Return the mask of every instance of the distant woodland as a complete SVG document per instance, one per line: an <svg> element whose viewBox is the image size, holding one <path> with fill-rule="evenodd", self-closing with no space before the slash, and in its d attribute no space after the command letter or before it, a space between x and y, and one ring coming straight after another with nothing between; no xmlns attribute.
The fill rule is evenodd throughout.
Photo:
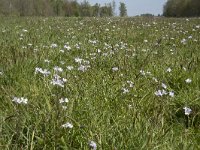
<svg viewBox="0 0 200 150"><path fill-rule="evenodd" d="M95 5L91 5L88 1L84 0L83 2L77 2L77 0L0 0L0 15L9 16L57 16L78 17L108 17L115 16L116 14L116 4L114 0L113 1L102 6L100 4L96 3ZM127 11L125 3L120 2L119 9L118 7L120 14L118 14L122 17L127 15Z"/></svg>
<svg viewBox="0 0 200 150"><path fill-rule="evenodd" d="M195 17L200 16L200 0L168 0L164 6L163 11L163 15L167 17Z"/></svg>

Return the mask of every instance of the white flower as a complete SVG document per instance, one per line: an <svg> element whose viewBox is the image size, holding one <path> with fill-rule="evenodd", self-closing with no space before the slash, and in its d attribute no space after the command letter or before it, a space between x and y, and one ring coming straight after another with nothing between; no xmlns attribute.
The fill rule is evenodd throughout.
<svg viewBox="0 0 200 150"><path fill-rule="evenodd" d="M54 69L54 71L59 72L63 72L63 69L60 67L56 66L52 69Z"/></svg>
<svg viewBox="0 0 200 150"><path fill-rule="evenodd" d="M62 49L59 51L62 53L66 52Z"/></svg>
<svg viewBox="0 0 200 150"><path fill-rule="evenodd" d="M164 90L159 90L154 93L157 97L158 96L162 97L163 95L167 95L167 92L163 89Z"/></svg>
<svg viewBox="0 0 200 150"><path fill-rule="evenodd" d="M44 62L49 63L51 62L47 59L45 59Z"/></svg>
<svg viewBox="0 0 200 150"><path fill-rule="evenodd" d="M170 68L169 68L165 71L170 72L173 70Z"/></svg>
<svg viewBox="0 0 200 150"><path fill-rule="evenodd" d="M54 74L54 79L52 79L51 84L61 86L59 87L64 87L64 83L68 81L66 80L68 79L62 78L60 76L56 74L55 76Z"/></svg>
<svg viewBox="0 0 200 150"><path fill-rule="evenodd" d="M90 141L89 144L89 146L93 149L91 150L96 150L97 149L97 145L94 141Z"/></svg>
<svg viewBox="0 0 200 150"><path fill-rule="evenodd" d="M191 83L192 81L192 80L188 78L188 79L185 80L186 83Z"/></svg>
<svg viewBox="0 0 200 150"><path fill-rule="evenodd" d="M0 75L3 75L3 73L4 72L0 71Z"/></svg>
<svg viewBox="0 0 200 150"><path fill-rule="evenodd" d="M57 48L58 46L58 45L53 43L53 45L52 43L50 47L53 48Z"/></svg>
<svg viewBox="0 0 200 150"><path fill-rule="evenodd" d="M64 48L68 50L71 50L71 47L67 45L64 45Z"/></svg>
<svg viewBox="0 0 200 150"><path fill-rule="evenodd" d="M68 71L69 70L73 70L75 68L72 66L67 66Z"/></svg>
<svg viewBox="0 0 200 150"><path fill-rule="evenodd" d="M91 66L86 66L82 65L77 69L80 71L86 72L85 71Z"/></svg>
<svg viewBox="0 0 200 150"><path fill-rule="evenodd" d="M149 42L147 41L149 40L144 40L145 43Z"/></svg>
<svg viewBox="0 0 200 150"><path fill-rule="evenodd" d="M129 89L123 88L122 87L123 93L124 94L129 93Z"/></svg>
<svg viewBox="0 0 200 150"><path fill-rule="evenodd" d="M23 97L20 98L14 97L12 101L20 104L27 104L28 103L28 99Z"/></svg>
<svg viewBox="0 0 200 150"><path fill-rule="evenodd" d="M51 75L50 71L46 70L48 69L44 69L37 67L35 69L35 74L40 73L44 75L44 76L48 76L50 73Z"/></svg>
<svg viewBox="0 0 200 150"><path fill-rule="evenodd" d="M140 69L140 73L143 75L146 75L145 71L141 70Z"/></svg>
<svg viewBox="0 0 200 150"><path fill-rule="evenodd" d="M132 81L128 81L126 82L130 85L128 86L132 88L133 86L134 88L134 83Z"/></svg>
<svg viewBox="0 0 200 150"><path fill-rule="evenodd" d="M159 90L154 93L156 96L162 96L163 95L161 90Z"/></svg>
<svg viewBox="0 0 200 150"><path fill-rule="evenodd" d="M114 71L118 71L120 69L117 67L113 67L112 70Z"/></svg>
<svg viewBox="0 0 200 150"><path fill-rule="evenodd" d="M181 42L181 43L186 44L186 39L182 39Z"/></svg>
<svg viewBox="0 0 200 150"><path fill-rule="evenodd" d="M78 57L76 58L75 59L76 64L77 63L80 63L84 60Z"/></svg>
<svg viewBox="0 0 200 150"><path fill-rule="evenodd" d="M59 98L59 103L62 103L60 104L64 103L68 103L69 102L68 98L61 98L60 100Z"/></svg>
<svg viewBox="0 0 200 150"><path fill-rule="evenodd" d="M71 123L68 122L62 125L63 128L71 128L69 129L73 128L73 125Z"/></svg>
<svg viewBox="0 0 200 150"><path fill-rule="evenodd" d="M21 30L24 32L28 32L28 30L24 29Z"/></svg>
<svg viewBox="0 0 200 150"><path fill-rule="evenodd" d="M169 92L169 96L174 97L174 93L175 92L171 91Z"/></svg>
<svg viewBox="0 0 200 150"><path fill-rule="evenodd" d="M167 88L166 84L162 83L162 86L165 90Z"/></svg>
<svg viewBox="0 0 200 150"><path fill-rule="evenodd" d="M186 107L182 108L185 110L185 115L190 115L192 111L190 108Z"/></svg>

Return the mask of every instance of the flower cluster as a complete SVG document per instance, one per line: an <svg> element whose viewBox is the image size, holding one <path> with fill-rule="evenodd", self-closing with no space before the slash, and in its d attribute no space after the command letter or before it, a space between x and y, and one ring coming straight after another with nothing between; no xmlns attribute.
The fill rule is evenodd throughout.
<svg viewBox="0 0 200 150"><path fill-rule="evenodd" d="M14 97L12 101L17 103L20 104L27 104L28 103L28 99L23 97L19 98L18 97Z"/></svg>

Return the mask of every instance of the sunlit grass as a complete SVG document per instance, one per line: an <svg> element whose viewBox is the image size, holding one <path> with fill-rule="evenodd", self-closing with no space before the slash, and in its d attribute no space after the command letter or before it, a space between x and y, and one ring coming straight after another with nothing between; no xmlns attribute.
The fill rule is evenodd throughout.
<svg viewBox="0 0 200 150"><path fill-rule="evenodd" d="M0 18L0 100L0 149L96 149L141 149L199 149L200 133L200 91L200 82L199 78L200 70L199 46L200 19L188 19L142 18ZM186 113L184 107L188 108Z"/></svg>

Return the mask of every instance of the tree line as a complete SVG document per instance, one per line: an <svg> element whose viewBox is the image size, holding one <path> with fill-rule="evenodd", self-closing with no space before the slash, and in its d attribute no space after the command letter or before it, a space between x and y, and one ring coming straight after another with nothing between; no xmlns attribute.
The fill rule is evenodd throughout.
<svg viewBox="0 0 200 150"><path fill-rule="evenodd" d="M200 0L168 0L164 6L163 11L163 16L170 17L195 17L200 16Z"/></svg>
<svg viewBox="0 0 200 150"><path fill-rule="evenodd" d="M9 16L11 15L16 16L57 16L78 17L108 17L115 16L116 14L116 4L114 0L113 1L102 6L98 3L94 4L96 5L92 5L86 0L82 2L77 2L77 0L0 0L0 15ZM119 9L120 15L121 17L126 16L127 16L127 11L125 3L121 2L120 3Z"/></svg>

